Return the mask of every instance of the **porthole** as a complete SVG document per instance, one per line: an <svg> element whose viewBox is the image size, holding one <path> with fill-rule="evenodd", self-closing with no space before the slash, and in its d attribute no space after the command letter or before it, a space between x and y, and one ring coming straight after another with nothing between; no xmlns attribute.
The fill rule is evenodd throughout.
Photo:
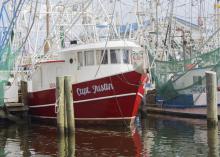
<svg viewBox="0 0 220 157"><path fill-rule="evenodd" d="M71 65L73 63L73 59L71 57L69 61L70 63Z"/></svg>

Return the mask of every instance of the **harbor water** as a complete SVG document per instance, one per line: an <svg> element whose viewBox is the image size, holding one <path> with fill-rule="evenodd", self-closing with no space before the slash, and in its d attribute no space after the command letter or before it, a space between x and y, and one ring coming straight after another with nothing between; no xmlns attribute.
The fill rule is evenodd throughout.
<svg viewBox="0 0 220 157"><path fill-rule="evenodd" d="M57 138L56 132L56 128L52 126L45 126L37 124L26 125L2 124L0 126L0 157L27 157L31 156L35 157L54 156L66 156L89 157L158 157L208 157L206 156L215 157L219 156L219 128L213 128L207 129L206 120L184 119L169 117L148 115L146 119L142 120L138 119L135 127L131 129L123 128L92 127L88 128L77 128L74 136L71 137L71 146L64 150L62 145L66 139Z"/></svg>

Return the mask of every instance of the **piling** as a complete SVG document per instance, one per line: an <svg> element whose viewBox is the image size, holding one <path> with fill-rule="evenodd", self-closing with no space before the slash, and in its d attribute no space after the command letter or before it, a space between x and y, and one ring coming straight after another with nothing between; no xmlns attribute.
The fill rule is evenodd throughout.
<svg viewBox="0 0 220 157"><path fill-rule="evenodd" d="M218 117L217 100L217 83L216 72L210 71L208 71L205 73L206 77L206 85L207 101L207 121L208 127L210 127L217 126L218 122Z"/></svg>
<svg viewBox="0 0 220 157"><path fill-rule="evenodd" d="M69 136L68 137L68 149L67 156L73 157L76 156L75 153L75 148L76 144L75 137L75 133L73 133Z"/></svg>
<svg viewBox="0 0 220 157"><path fill-rule="evenodd" d="M209 127L207 130L207 134L208 148L209 148L208 153L208 157L219 157L219 142L218 131L218 127L214 127L216 126L212 127Z"/></svg>
<svg viewBox="0 0 220 157"><path fill-rule="evenodd" d="M27 99L28 93L27 86L27 82L23 81L21 81L21 100L24 105L27 105Z"/></svg>
<svg viewBox="0 0 220 157"><path fill-rule="evenodd" d="M23 108L27 110L24 110L23 112L23 118L26 120L28 120L28 86L26 81L21 81L21 100L23 104Z"/></svg>
<svg viewBox="0 0 220 157"><path fill-rule="evenodd" d="M66 143L65 138L66 140L65 136L58 136L58 142L57 140L58 146L58 156L61 157L65 157L66 155Z"/></svg>
<svg viewBox="0 0 220 157"><path fill-rule="evenodd" d="M75 154L76 147L75 149L76 146L75 139L75 133L70 134L72 135L58 136L57 142L58 146L58 156L61 157L73 157L77 156Z"/></svg>
<svg viewBox="0 0 220 157"><path fill-rule="evenodd" d="M64 105L64 77L57 77L56 80L56 95L57 111L57 124L58 134L60 135L64 135L65 133L65 127L64 129L65 122Z"/></svg>
<svg viewBox="0 0 220 157"><path fill-rule="evenodd" d="M71 76L65 76L64 79L64 84L65 96L66 112L67 116L66 114L67 119L68 131L69 134L72 134L75 130L74 112L73 101L72 87L72 83Z"/></svg>
<svg viewBox="0 0 220 157"><path fill-rule="evenodd" d="M57 77L56 80L56 98L58 106L57 118L58 136L58 144L59 156L75 156L75 128L74 113L73 102L72 87L71 76L66 76L64 77Z"/></svg>
<svg viewBox="0 0 220 157"><path fill-rule="evenodd" d="M67 117L67 107L66 102L65 98L66 100L65 95L65 85L64 86L64 124L65 136L69 135L68 134L68 130ZM65 83L65 82L64 80L64 85Z"/></svg>

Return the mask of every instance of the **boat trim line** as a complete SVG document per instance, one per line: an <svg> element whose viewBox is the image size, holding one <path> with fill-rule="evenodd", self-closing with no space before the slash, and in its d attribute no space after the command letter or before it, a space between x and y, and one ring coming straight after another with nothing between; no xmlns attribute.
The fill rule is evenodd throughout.
<svg viewBox="0 0 220 157"><path fill-rule="evenodd" d="M124 94L109 96L96 98L83 100L75 101L73 102L76 103L80 103L84 102L93 101L101 100L113 98L116 97L114 98L123 97L136 95L136 93L126 93L128 94ZM29 108L35 108L44 107L55 106L55 102L54 104L49 104L41 105L29 106ZM137 95L139 95L142 99L143 97L143 95L142 94L138 92Z"/></svg>
<svg viewBox="0 0 220 157"><path fill-rule="evenodd" d="M136 117L134 116L130 117L123 117L109 118L73 118L76 120L113 120L128 119L132 119ZM31 117L35 118L50 119L56 119L56 117L41 116L35 116L31 115Z"/></svg>

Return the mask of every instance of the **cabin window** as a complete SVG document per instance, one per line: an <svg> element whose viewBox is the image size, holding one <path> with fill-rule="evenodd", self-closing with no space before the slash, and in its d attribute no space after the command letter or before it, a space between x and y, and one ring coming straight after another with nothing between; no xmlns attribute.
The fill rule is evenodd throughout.
<svg viewBox="0 0 220 157"><path fill-rule="evenodd" d="M202 85L202 77L200 76L193 76L193 84L198 85Z"/></svg>
<svg viewBox="0 0 220 157"><path fill-rule="evenodd" d="M73 59L71 57L69 61L70 63L71 65L73 63Z"/></svg>
<svg viewBox="0 0 220 157"><path fill-rule="evenodd" d="M121 60L120 49L116 49L116 50L113 49L111 50L110 51L111 63L114 64L121 63Z"/></svg>
<svg viewBox="0 0 220 157"><path fill-rule="evenodd" d="M104 53L104 50L97 50L96 53L96 58L97 64L100 64L100 63L102 59L102 63L101 64L108 64L108 52L106 49Z"/></svg>
<svg viewBox="0 0 220 157"><path fill-rule="evenodd" d="M83 56L82 52L78 52L77 54L78 62L78 66L83 66Z"/></svg>
<svg viewBox="0 0 220 157"><path fill-rule="evenodd" d="M84 52L85 58L85 65L94 65L95 61L94 60L94 51L86 51Z"/></svg>
<svg viewBox="0 0 220 157"><path fill-rule="evenodd" d="M128 64L129 64L130 61L129 50L123 50L123 63Z"/></svg>
<svg viewBox="0 0 220 157"><path fill-rule="evenodd" d="M11 86L12 85L11 82L7 81L6 86Z"/></svg>

